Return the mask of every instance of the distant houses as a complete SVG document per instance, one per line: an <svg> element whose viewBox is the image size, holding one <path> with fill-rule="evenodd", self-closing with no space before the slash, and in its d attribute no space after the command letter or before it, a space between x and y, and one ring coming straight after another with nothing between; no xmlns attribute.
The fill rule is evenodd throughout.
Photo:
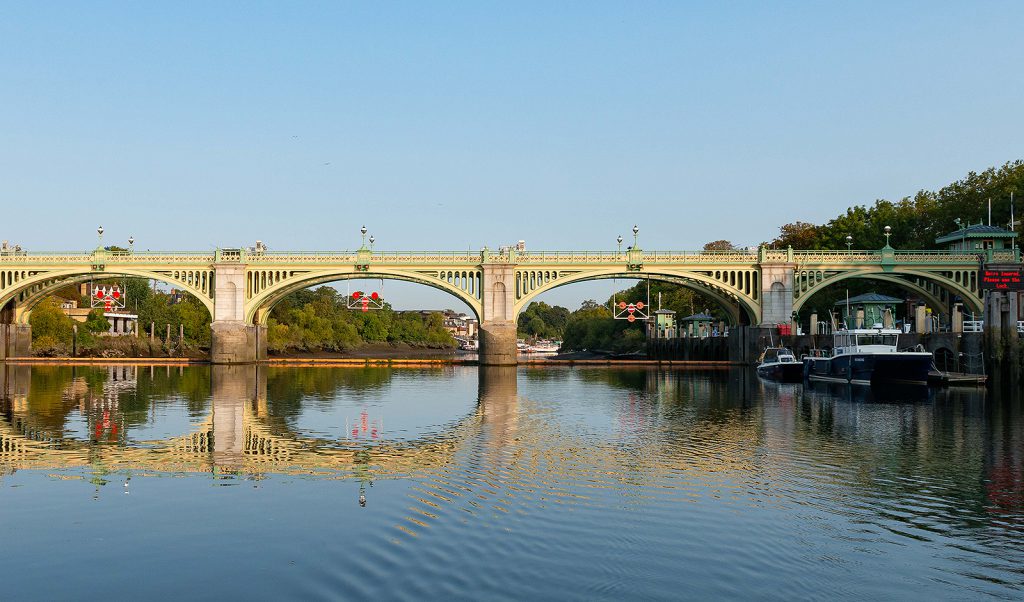
<svg viewBox="0 0 1024 602"><path fill-rule="evenodd" d="M412 310L400 311L396 313L412 313L421 315L425 318L433 314L440 313L443 317L443 326L454 338L464 340L470 340L478 338L479 324L476 318L464 313L460 313L450 309L444 310Z"/></svg>

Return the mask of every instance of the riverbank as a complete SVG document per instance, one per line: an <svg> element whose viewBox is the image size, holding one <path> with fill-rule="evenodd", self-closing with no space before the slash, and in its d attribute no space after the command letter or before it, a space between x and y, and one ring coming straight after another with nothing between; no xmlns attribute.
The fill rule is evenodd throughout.
<svg viewBox="0 0 1024 602"><path fill-rule="evenodd" d="M344 352L330 352L324 351L275 353L258 363L273 366L384 366L478 365L477 354L460 352L453 349L442 349L404 344L376 343L364 345ZM735 364L727 361L679 360L653 359L640 355L618 355L583 351L553 355L525 354L519 356L518 364L529 366L656 366L691 367L726 367ZM5 359L6 363L47 365L68 364L88 365L133 364L179 365L210 364L209 355L198 349L189 349L187 354L175 357L128 354L84 357L59 356L35 356Z"/></svg>
<svg viewBox="0 0 1024 602"><path fill-rule="evenodd" d="M406 366L477 366L479 361L474 357L464 358L458 356L445 358L372 357L272 357L257 363L270 366L315 367ZM535 358L523 357L518 360L518 366L542 367L609 366L623 367L636 366L690 367L695 368L726 368L740 364L724 361L687 361L600 359L582 359L562 360L550 358ZM181 358L153 358L139 357L123 358L39 357L9 358L2 362L11 365L162 365L173 366L196 365L210 365L209 359Z"/></svg>

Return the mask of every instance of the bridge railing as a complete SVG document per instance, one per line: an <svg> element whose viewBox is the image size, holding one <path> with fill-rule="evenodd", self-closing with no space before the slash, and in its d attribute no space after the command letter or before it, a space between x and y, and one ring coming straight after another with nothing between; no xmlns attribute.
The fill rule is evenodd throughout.
<svg viewBox="0 0 1024 602"><path fill-rule="evenodd" d="M898 264L931 264L976 265L983 261L988 262L1015 263L1020 261L1020 250L984 250L977 252L949 250L813 250L762 249L753 250L649 251L534 251L530 252L490 251L486 253L487 260L523 264L615 264L632 262L636 259L648 264L754 264L760 261L806 264L877 264L889 259ZM370 251L357 250L293 252L289 251L242 252L235 260L253 264L312 264L360 262L366 261L383 264L451 264L474 265L480 263L485 254L478 251ZM213 263L218 256L217 252L207 251L96 251L88 252L76 251L34 252L18 251L0 253L0 264L91 264L102 258L103 263L125 264L154 264Z"/></svg>
<svg viewBox="0 0 1024 602"><path fill-rule="evenodd" d="M246 254L246 261L255 264L309 264L347 262L355 262L368 258L374 263L390 264L413 263L434 263L479 264L481 260L481 252L465 251L375 251L371 253L345 250L341 251L281 252L268 251L258 254Z"/></svg>
<svg viewBox="0 0 1024 602"><path fill-rule="evenodd" d="M757 263L758 253L744 250L730 251L708 251L642 251L640 256L643 262L660 264L673 263L683 264L688 263ZM624 263L630 260L630 251L532 251L523 253L516 253L513 260L517 263L535 264L540 263Z"/></svg>
<svg viewBox="0 0 1024 602"><path fill-rule="evenodd" d="M976 252L966 252L958 250L893 250L887 253L877 250L788 250L766 249L763 254L766 261L806 263L834 263L838 264L861 263L881 263L886 255L890 255L896 263L930 263L977 264L981 261L1012 262L1019 262L1019 252L1015 250L992 250Z"/></svg>
<svg viewBox="0 0 1024 602"><path fill-rule="evenodd" d="M42 264L94 264L98 259L106 263L128 264L199 263L212 263L214 259L214 254L210 252L138 252L134 253L121 251L97 253L69 252L37 252L0 255L0 264L19 264L23 265Z"/></svg>

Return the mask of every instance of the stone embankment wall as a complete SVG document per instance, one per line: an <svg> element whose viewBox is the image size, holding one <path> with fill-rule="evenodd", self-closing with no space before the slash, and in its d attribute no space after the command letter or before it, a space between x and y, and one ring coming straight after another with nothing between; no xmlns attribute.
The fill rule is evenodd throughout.
<svg viewBox="0 0 1024 602"><path fill-rule="evenodd" d="M729 337L691 338L653 340L648 342L647 350L649 359L669 361L726 361L737 364L754 364L765 347L782 345L792 349L798 357L818 349L832 349L832 335L794 335L780 337L777 330L754 327L738 327L730 330ZM959 333L944 332L924 334L908 333L900 336L899 345L901 349L921 345L927 352L944 354L958 364L982 358L985 347L984 335L980 333Z"/></svg>

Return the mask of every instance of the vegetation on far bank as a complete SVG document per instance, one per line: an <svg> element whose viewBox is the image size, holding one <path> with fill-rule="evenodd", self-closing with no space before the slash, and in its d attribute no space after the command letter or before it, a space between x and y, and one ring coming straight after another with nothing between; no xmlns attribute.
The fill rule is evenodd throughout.
<svg viewBox="0 0 1024 602"><path fill-rule="evenodd" d="M869 205L855 205L826 223L818 225L798 220L781 226L779 236L766 245L782 248L791 246L795 249L846 249L846 236L852 236L852 249L879 249L885 244L884 226L893 228L890 243L893 247L907 249L936 249L935 239L960 228L955 221L959 218L964 224L981 222L988 223L988 200L992 202L992 225L1006 228L1010 220L1010 197L1013 192L1018 203L1024 190L1024 161L1017 160L996 168L990 168L979 173L971 172L964 178L935 191L921 190L913 196L894 201L880 199ZM1016 219L1021 215L1020 207L1016 206Z"/></svg>
<svg viewBox="0 0 1024 602"><path fill-rule="evenodd" d="M383 309L364 312L348 309L345 296L329 286L299 291L287 297L274 307L268 321L268 352L320 351L344 352L357 348L365 343L403 343L415 346L442 349L453 349L456 345L455 339L444 327L444 317L441 313L397 312L386 304Z"/></svg>

